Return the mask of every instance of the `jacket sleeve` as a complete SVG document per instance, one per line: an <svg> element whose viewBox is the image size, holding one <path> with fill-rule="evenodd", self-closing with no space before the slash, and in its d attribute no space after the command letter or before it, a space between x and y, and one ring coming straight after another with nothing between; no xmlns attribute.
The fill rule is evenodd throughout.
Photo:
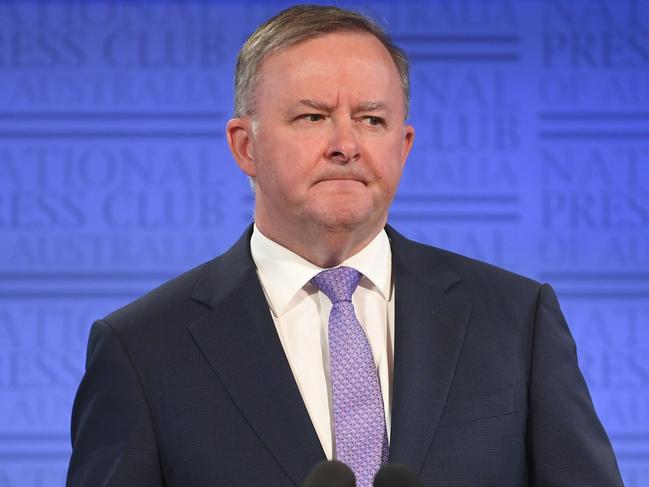
<svg viewBox="0 0 649 487"><path fill-rule="evenodd" d="M96 321L91 330L88 345L85 374L76 395L72 413L72 452L66 483L67 487L116 487L120 486L159 487L164 486L152 421L139 377L126 348L113 328L105 321Z"/></svg>
<svg viewBox="0 0 649 487"><path fill-rule="evenodd" d="M527 443L529 486L583 487L606 487L623 486L616 460L608 437L597 416L584 379L579 369L575 344L559 306L555 293L549 285L543 285L540 291L535 316L531 352L528 413Z"/></svg>

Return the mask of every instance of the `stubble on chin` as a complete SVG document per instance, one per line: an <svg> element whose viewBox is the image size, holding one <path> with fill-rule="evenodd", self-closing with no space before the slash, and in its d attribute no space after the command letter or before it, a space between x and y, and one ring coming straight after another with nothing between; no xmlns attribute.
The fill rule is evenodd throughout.
<svg viewBox="0 0 649 487"><path fill-rule="evenodd" d="M319 231L335 234L370 233L374 230L374 227L380 228L384 225L387 218L387 210L382 213L377 213L371 206L372 202L347 202L342 201L329 205L312 208L305 213L305 223L314 230L319 229Z"/></svg>

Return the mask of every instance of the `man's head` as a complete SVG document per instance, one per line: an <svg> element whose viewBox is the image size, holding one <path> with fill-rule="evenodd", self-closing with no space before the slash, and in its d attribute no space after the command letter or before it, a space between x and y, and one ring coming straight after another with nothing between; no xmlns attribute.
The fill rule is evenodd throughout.
<svg viewBox="0 0 649 487"><path fill-rule="evenodd" d="M303 36L280 48L271 49L257 61L248 91L254 94L240 109L240 114L228 122L227 135L230 147L240 168L255 181L255 220L262 233L313 262L330 264L359 250L373 238L386 223L388 209L401 176L402 168L412 144L415 130L406 124L405 84L390 50L372 31L355 27L339 27L332 30ZM296 7L280 14L260 28L252 37L259 35L268 43L295 29L290 13L293 9L300 20L308 13L314 30L318 28L315 13L320 12L325 25L330 14L339 19L344 17L345 11L326 7ZM258 32L265 29L274 32L273 37ZM351 19L364 19L357 14L349 13Z"/></svg>
<svg viewBox="0 0 649 487"><path fill-rule="evenodd" d="M331 33L342 32L353 32L366 33L375 37L388 51L399 73L403 89L406 117L409 109L409 66L407 57L403 50L396 46L384 30L371 19L358 13L332 6L298 5L281 12L258 27L244 44L238 54L235 73L234 117L253 115L255 99L255 90L259 75L259 68L267 55L285 49L301 42Z"/></svg>

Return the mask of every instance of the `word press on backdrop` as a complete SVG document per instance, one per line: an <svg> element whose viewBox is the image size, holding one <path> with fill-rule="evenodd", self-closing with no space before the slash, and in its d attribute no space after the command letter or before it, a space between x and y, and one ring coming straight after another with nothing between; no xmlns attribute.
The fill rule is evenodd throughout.
<svg viewBox="0 0 649 487"><path fill-rule="evenodd" d="M251 220L253 195L231 158L222 132L232 108L232 71L237 50L256 25L287 5L265 1L107 2L70 1L0 2L0 487L46 487L63 485L70 451L69 422L74 393L83 372L87 336L91 322L177 273L223 252ZM598 412L612 440L627 487L649 487L649 2L638 0L415 0L407 2L335 2L342 6L360 9L384 23L412 60L412 120L418 136L389 218L407 236L484 260L555 285L578 346L580 361Z"/></svg>

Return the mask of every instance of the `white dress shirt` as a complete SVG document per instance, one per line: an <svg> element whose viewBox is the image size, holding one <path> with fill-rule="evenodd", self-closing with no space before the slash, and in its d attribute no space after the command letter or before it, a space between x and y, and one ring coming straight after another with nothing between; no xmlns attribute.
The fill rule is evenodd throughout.
<svg viewBox="0 0 649 487"><path fill-rule="evenodd" d="M304 402L327 458L334 459L333 416L333 406L329 365L328 334L328 320L332 305L330 300L309 282L322 269L263 235L255 224L251 240L251 253L281 342ZM363 276L352 298L356 314L368 338L380 379L387 431L389 440L391 420L391 391L394 349L394 286L391 276L391 251L388 237L383 229L366 247L340 264L358 270Z"/></svg>

